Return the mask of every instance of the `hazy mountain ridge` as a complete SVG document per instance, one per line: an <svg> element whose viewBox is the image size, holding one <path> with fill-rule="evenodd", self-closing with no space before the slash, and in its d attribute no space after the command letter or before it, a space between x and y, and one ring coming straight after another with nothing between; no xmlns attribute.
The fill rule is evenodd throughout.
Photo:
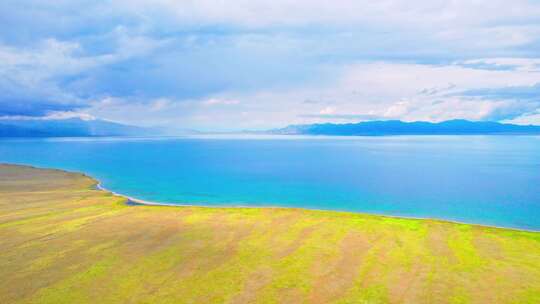
<svg viewBox="0 0 540 304"><path fill-rule="evenodd" d="M48 120L42 119L36 119L32 120L26 119L4 119L0 120L0 137L89 137L112 136L141 136L156 135L161 132L156 129L139 127L121 124L103 120L85 120L77 118L71 118L69 119L52 119Z"/></svg>
<svg viewBox="0 0 540 304"><path fill-rule="evenodd" d="M341 135L345 136L362 135L374 136L381 135L477 135L500 134L540 134L540 126L530 125L524 125L506 124L495 122L477 122L465 120L452 120L435 123L419 121L417 122L405 122L397 120L390 120L386 121L373 121L344 124L334 124L330 123L320 124L292 125L284 128L268 131L272 134L293 135Z"/></svg>

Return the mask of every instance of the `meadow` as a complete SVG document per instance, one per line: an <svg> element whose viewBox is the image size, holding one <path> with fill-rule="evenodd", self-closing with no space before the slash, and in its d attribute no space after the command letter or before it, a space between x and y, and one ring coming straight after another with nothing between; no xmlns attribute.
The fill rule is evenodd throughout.
<svg viewBox="0 0 540 304"><path fill-rule="evenodd" d="M279 208L221 208L130 205L125 198L96 189L96 180L82 174L0 164L0 303L540 303L540 233L431 220L406 219L345 212Z"/></svg>

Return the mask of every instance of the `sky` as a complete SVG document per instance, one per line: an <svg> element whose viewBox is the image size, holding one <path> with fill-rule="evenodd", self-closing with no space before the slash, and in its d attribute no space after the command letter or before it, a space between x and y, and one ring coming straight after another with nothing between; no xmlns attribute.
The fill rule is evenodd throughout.
<svg viewBox="0 0 540 304"><path fill-rule="evenodd" d="M53 119L77 117L85 119L104 119L128 124L183 129L216 130L265 129L305 123L346 123L370 120L439 121L454 119L484 120L540 125L540 1L467 0L441 1L281 0L265 1L259 0L107 1L65 0L47 1L5 0L0 2L0 119Z"/></svg>

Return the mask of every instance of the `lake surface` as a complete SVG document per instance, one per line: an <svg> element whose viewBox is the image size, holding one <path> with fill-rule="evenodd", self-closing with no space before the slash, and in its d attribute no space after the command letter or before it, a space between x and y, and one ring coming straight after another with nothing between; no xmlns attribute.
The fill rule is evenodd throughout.
<svg viewBox="0 0 540 304"><path fill-rule="evenodd" d="M405 136L383 137L270 137L260 138L224 137L135 139L131 138L69 139L18 139L0 140L0 161L85 172L99 179L104 187L116 192L144 200L170 203L221 206L229 205L280 206L352 211L401 216L437 218L471 223L540 230L540 136Z"/></svg>

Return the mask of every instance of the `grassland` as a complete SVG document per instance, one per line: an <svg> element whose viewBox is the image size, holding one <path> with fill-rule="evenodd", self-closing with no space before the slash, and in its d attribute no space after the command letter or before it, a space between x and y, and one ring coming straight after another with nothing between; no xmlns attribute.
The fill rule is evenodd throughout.
<svg viewBox="0 0 540 304"><path fill-rule="evenodd" d="M492 228L430 220L402 219L350 213L266 208L226 208L131 206L125 204L125 199L94 188L95 180L80 174L0 164L0 303L540 303L540 233Z"/></svg>

